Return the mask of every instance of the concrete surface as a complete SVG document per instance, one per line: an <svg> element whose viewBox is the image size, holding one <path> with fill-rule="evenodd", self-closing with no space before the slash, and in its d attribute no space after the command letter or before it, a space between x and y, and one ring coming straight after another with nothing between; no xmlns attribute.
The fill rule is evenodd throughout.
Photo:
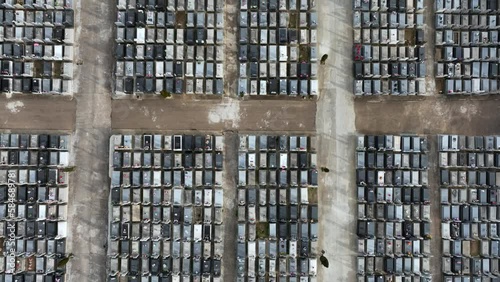
<svg viewBox="0 0 500 282"><path fill-rule="evenodd" d="M433 136L428 136L429 152L429 166L428 171L430 196L431 202L431 251L430 268L433 281L441 281L443 276L441 272L442 268L442 258L441 219L441 207L439 199L440 199L439 175L438 156L438 145L437 136L431 135Z"/></svg>
<svg viewBox="0 0 500 282"><path fill-rule="evenodd" d="M107 259L106 255L108 222L108 204L109 186L108 171L109 139L111 127L111 67L114 59L110 55L113 44L114 1L81 0L76 2L78 6L75 10L76 36L79 40L75 52L75 60L83 63L75 68L75 72L77 91L74 96L76 101L76 107L75 130L73 136L72 150L74 163L76 169L70 179L70 189L68 209L69 216L68 248L76 257L69 263L67 281L89 282L106 281L106 269Z"/></svg>
<svg viewBox="0 0 500 282"><path fill-rule="evenodd" d="M353 38L351 25L352 19L352 1L338 0L331 1L323 0L317 0L319 18L318 31L319 52L318 57L328 54L328 58L325 65L319 65L320 97L317 106L317 114L316 118L318 142L318 166L330 168L330 173L321 173L320 178L319 206L320 216L319 249L323 249L330 263L330 268L318 267L318 281L356 281L356 241L357 237L355 232L357 208L355 194L355 175L354 164L355 136L353 101L352 90L353 86L351 53Z"/></svg>
<svg viewBox="0 0 500 282"><path fill-rule="evenodd" d="M224 255L222 259L222 275L223 281L235 281L236 273L237 223L237 206L235 205L236 199L238 168L238 157L239 139L237 133L226 131L224 134L225 141L224 160L224 180L223 184L224 192L224 207L223 214L224 234L223 238L224 246Z"/></svg>
<svg viewBox="0 0 500 282"><path fill-rule="evenodd" d="M238 61L238 44L239 40L238 35L239 27L238 29L239 19L239 0L225 0L224 19L225 23L224 30L224 56L225 54L224 63L224 96L237 97L239 64Z"/></svg>
<svg viewBox="0 0 500 282"><path fill-rule="evenodd" d="M426 9L424 11L424 20L425 24L424 29L425 50L426 62L426 92L427 90L426 96L438 95L440 90L440 89L436 91L436 81L433 79L435 74L436 51L434 47L435 45L435 34L434 23L435 19L434 12L434 0L424 0L425 5Z"/></svg>

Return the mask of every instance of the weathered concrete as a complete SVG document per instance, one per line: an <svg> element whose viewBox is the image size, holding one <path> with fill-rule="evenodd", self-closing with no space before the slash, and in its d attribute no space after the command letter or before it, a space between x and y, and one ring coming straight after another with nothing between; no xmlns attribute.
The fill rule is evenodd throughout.
<svg viewBox="0 0 500 282"><path fill-rule="evenodd" d="M352 1L337 0L333 1L318 0L317 4L320 22L318 31L319 45L319 57L327 53L329 57L325 65L321 65L319 69L321 87L316 119L319 145L319 165L330 169L330 173L322 173L320 180L319 205L320 209L320 224L319 247L327 252L325 256L329 259L330 267L326 268L319 266L318 281L355 281L356 275L356 236L355 232L356 220L355 175L354 166L355 132L352 88L353 88L351 49L353 40L351 27L352 17Z"/></svg>
<svg viewBox="0 0 500 282"><path fill-rule="evenodd" d="M222 274L223 281L234 281L237 274L236 264L237 232L237 216L236 195L237 187L236 189L238 171L237 160L239 144L238 134L231 132L224 132L225 143L224 158L224 180L223 184L224 192L224 207L223 214L224 234L223 238L224 246L224 252L222 264Z"/></svg>
<svg viewBox="0 0 500 282"><path fill-rule="evenodd" d="M76 170L70 179L69 216L68 249L76 256L69 264L67 281L91 282L100 281L106 281L106 269L107 259L106 255L108 200L109 183L108 176L108 148L111 125L111 76L112 56L110 56L113 42L114 1L81 0L77 2L79 6L75 9L78 41L75 60L83 63L75 69L75 75L77 82L75 131L73 137L73 157Z"/></svg>

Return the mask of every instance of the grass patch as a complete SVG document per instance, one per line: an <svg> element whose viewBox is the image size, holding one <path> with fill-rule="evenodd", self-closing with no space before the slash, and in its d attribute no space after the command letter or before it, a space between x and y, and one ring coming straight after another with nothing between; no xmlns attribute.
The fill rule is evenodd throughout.
<svg viewBox="0 0 500 282"><path fill-rule="evenodd" d="M186 17L187 19L186 12L184 11L177 11L176 14L176 27L179 28L185 28L186 24Z"/></svg>
<svg viewBox="0 0 500 282"><path fill-rule="evenodd" d="M308 189L308 198L309 204L317 204L318 202L318 188L310 187Z"/></svg>
<svg viewBox="0 0 500 282"><path fill-rule="evenodd" d="M162 97L168 99L166 98L170 98L172 97L171 93L166 90L162 90L161 92L160 90L160 93Z"/></svg>
<svg viewBox="0 0 500 282"><path fill-rule="evenodd" d="M54 61L53 64L53 77L55 78L59 78L61 77L62 69L62 62L56 61Z"/></svg>
<svg viewBox="0 0 500 282"><path fill-rule="evenodd" d="M298 13L296 12L290 12L289 15L289 19L288 28L297 28L298 24Z"/></svg>
<svg viewBox="0 0 500 282"><path fill-rule="evenodd" d="M448 93L444 93L444 88L445 82L444 78L436 78L435 81L436 89L437 89L439 93L443 94L447 94Z"/></svg>
<svg viewBox="0 0 500 282"><path fill-rule="evenodd" d="M198 223L203 221L203 207L194 207L194 215L193 222Z"/></svg>
<svg viewBox="0 0 500 282"><path fill-rule="evenodd" d="M415 29L405 29L405 44L411 46L415 45L415 39L416 33Z"/></svg>
<svg viewBox="0 0 500 282"><path fill-rule="evenodd" d="M470 253L472 257L476 257L480 256L480 241L478 240L472 240L474 241L470 241Z"/></svg>
<svg viewBox="0 0 500 282"><path fill-rule="evenodd" d="M436 45L435 54L436 61L439 61L443 59L443 49L437 46ZM414 54L417 55L419 54Z"/></svg>
<svg viewBox="0 0 500 282"><path fill-rule="evenodd" d="M310 56L310 47L306 45L300 45L299 48L299 62L309 62Z"/></svg>
<svg viewBox="0 0 500 282"><path fill-rule="evenodd" d="M76 168L75 166L67 166L69 167L65 167L61 170L64 172L73 172L77 169Z"/></svg>
<svg viewBox="0 0 500 282"><path fill-rule="evenodd" d="M267 238L269 235L269 224L265 222L258 222L256 225L256 230L257 238Z"/></svg>
<svg viewBox="0 0 500 282"><path fill-rule="evenodd" d="M38 61L34 61L33 66L33 77L42 77L43 69L43 61L41 60L36 60Z"/></svg>

